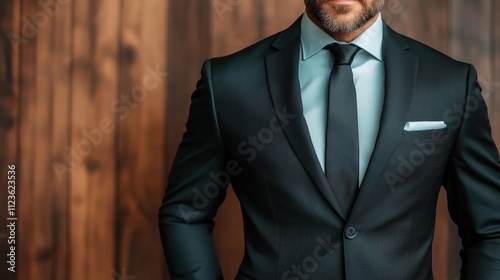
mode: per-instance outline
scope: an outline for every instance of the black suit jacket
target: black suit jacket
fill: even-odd
[[[431,256],[437,198],[442,184],[447,190],[450,215],[457,224],[464,248],[460,253],[463,261],[462,279],[500,279],[500,160],[492,137],[487,112],[473,66],[454,60],[420,43],[396,33],[384,24],[383,55],[385,67],[385,96],[379,132],[367,172],[350,215],[343,214],[316,157],[302,111],[298,73],[300,18],[288,29],[232,55],[206,61],[202,70],[202,76],[193,95],[186,131],[171,170],[167,189],[159,215],[160,231],[169,269],[172,279],[221,279],[221,272],[211,239],[213,218],[224,199],[227,185],[230,181],[240,202],[244,221],[245,251],[237,279],[432,279]],[[443,129],[405,132],[404,127],[408,121],[444,121],[448,126]]]

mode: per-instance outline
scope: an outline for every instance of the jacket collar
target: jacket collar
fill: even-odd
[[[267,57],[265,62],[268,84],[273,105],[276,111],[286,110],[298,117],[288,123],[283,122],[284,131],[293,150],[314,183],[325,198],[336,211],[343,220],[352,220],[362,209],[363,205],[376,186],[385,185],[389,187],[383,180],[384,170],[401,136],[415,85],[418,65],[418,60],[411,52],[403,36],[395,32],[383,22],[383,37],[382,54],[385,66],[385,94],[380,128],[373,153],[358,196],[349,217],[346,213],[342,213],[340,206],[332,191],[317,159],[303,113],[300,88],[298,76],[298,64],[301,40],[300,34],[302,15],[290,27],[279,34],[272,45],[276,51]]]
[[[301,57],[304,61],[321,50],[326,46],[333,43],[345,44],[334,39],[312,21],[307,14],[303,14],[301,22]],[[380,61],[382,60],[382,42],[384,26],[381,15],[379,13],[377,20],[364,32],[349,44],[354,44],[363,50],[360,52],[365,52],[374,57]]]

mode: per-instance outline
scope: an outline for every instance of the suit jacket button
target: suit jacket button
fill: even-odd
[[[355,226],[351,225],[349,225],[345,230],[345,236],[349,239],[354,239],[357,235],[357,230]]]

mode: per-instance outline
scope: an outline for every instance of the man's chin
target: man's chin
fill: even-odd
[[[328,6],[323,9],[332,16],[340,16],[345,15],[349,16],[350,15],[354,17],[356,15],[362,12],[363,8],[359,2],[356,2],[352,4],[334,3],[329,2],[329,3],[325,4]]]
[[[337,5],[339,6],[335,6],[334,8],[336,15],[346,15],[352,12],[354,8],[348,5]]]
[[[350,14],[340,14],[330,15],[323,23],[323,27],[327,30],[331,32],[340,33],[347,33],[351,32],[359,27],[356,23],[357,18],[355,14],[348,13]]]
[[[357,14],[351,11],[352,12],[342,13],[336,13],[330,14],[329,18],[336,22],[337,24],[342,26],[349,25],[356,20],[359,16],[359,14]]]

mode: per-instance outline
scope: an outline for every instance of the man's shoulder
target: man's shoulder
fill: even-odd
[[[232,84],[232,82],[240,81],[242,78],[247,79],[253,77],[257,77],[251,73],[261,73],[265,64],[265,58],[273,52],[273,48],[272,46],[277,37],[281,33],[278,33],[263,39],[258,42],[246,47],[243,49],[228,55],[218,57],[214,57],[208,60],[210,67],[211,76],[214,84],[223,84],[227,86]]]
[[[222,62],[239,61],[247,59],[253,60],[259,58],[263,58],[268,55],[272,47],[273,42],[274,42],[281,32],[274,34],[265,38],[242,49],[232,53],[223,56],[215,57],[211,59],[213,61]]]
[[[223,69],[229,66],[232,68],[237,66],[244,67],[248,67],[252,65],[259,65],[263,63],[266,57],[275,52],[276,52],[274,45],[283,41],[286,41],[291,38],[296,38],[296,36],[300,36],[300,21],[301,17],[299,17],[291,26],[279,32],[264,38],[257,42],[231,54],[210,59],[212,65]]]
[[[444,53],[443,52],[415,39],[409,37],[402,34],[397,33],[406,43],[411,51],[419,60],[419,62],[430,66],[437,67],[441,66],[446,67],[469,67],[468,63],[457,60]]]

